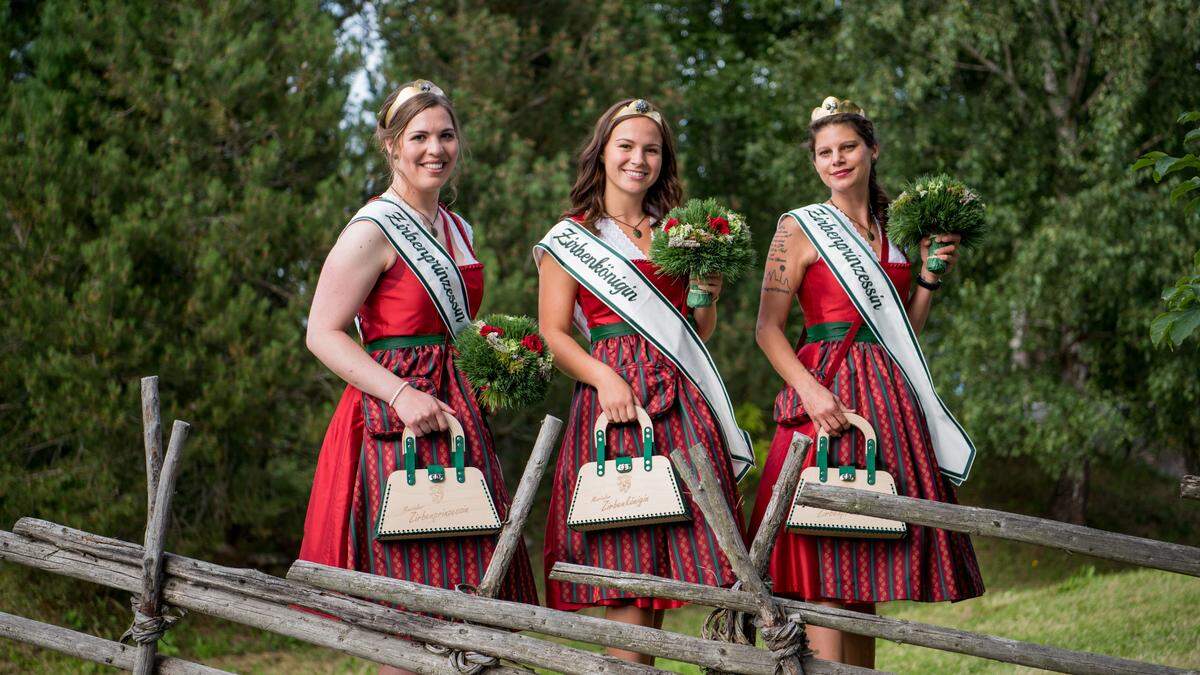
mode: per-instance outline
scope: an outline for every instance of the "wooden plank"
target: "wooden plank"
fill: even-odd
[[[787,620],[751,561],[732,515],[724,499],[720,484],[704,447],[698,444],[691,447],[687,455],[678,449],[673,450],[670,456],[678,472],[688,486],[694,501],[700,509],[739,580],[758,599],[756,612],[765,635],[770,629],[784,625]],[[808,669],[799,656],[793,655],[778,659],[778,669],[787,675],[804,675]],[[805,661],[811,661],[810,655]]]
[[[1164,542],[1094,529],[1056,521],[977,507],[937,502],[909,497],[871,493],[845,488],[819,484],[804,484],[797,495],[797,502],[828,509],[900,520],[909,523],[980,535],[1025,542],[1122,562],[1200,577],[1200,548]]]
[[[766,574],[771,552],[776,542],[779,530],[789,513],[792,505],[792,498],[795,493],[804,459],[809,447],[812,443],[812,439],[798,432],[794,432],[785,458],[760,525],[751,546],[749,554],[754,568],[762,575]]]
[[[777,597],[777,601],[786,613],[799,615],[805,623],[857,634],[1008,663],[1079,675],[1100,675],[1150,673],[1181,675],[1192,671],[1086,652],[1082,652],[928,624],[908,621]],[[719,588],[648,575],[636,574],[557,562],[550,575],[551,579],[599,586],[645,596],[659,597],[745,612],[757,611],[758,597],[746,591]]]
[[[287,636],[379,663],[429,674],[447,673],[448,665],[444,658],[430,653],[419,645],[390,633],[365,629],[349,623],[336,621],[275,602],[261,600],[245,593],[214,588],[170,576],[164,584],[163,599],[172,605]],[[136,562],[122,563],[67,549],[0,530],[0,559],[56,574],[133,592],[140,588],[140,569]],[[526,671],[514,668],[500,667],[488,672],[504,675],[527,675]]]
[[[365,574],[298,560],[287,574],[288,578],[321,587],[387,602],[395,602],[418,611],[434,611],[459,619],[520,630],[525,630],[663,657],[730,672],[766,675],[774,672],[774,660],[769,653],[747,646],[725,644],[653,628],[609,621],[596,617],[507,601],[487,600],[406,581]]]
[[[568,673],[612,673],[625,674],[660,673],[665,671],[506,631],[423,616],[268,575],[254,570],[228,568],[202,561],[168,554],[167,568],[168,578],[214,589],[246,594],[251,597],[283,606],[297,605],[317,610],[366,629],[408,636],[421,641],[462,651],[470,651]],[[142,551],[133,544],[34,519],[24,518],[16,526],[19,533],[59,547],[124,564],[134,561]],[[486,603],[500,602],[442,589],[436,589],[449,598],[467,598]],[[420,609],[448,616],[443,606],[432,604]]]
[[[138,611],[146,617],[159,617],[161,613],[161,580],[165,539],[170,520],[170,511],[180,465],[180,459],[191,427],[188,423],[176,420],[173,426],[168,448],[158,475],[153,511],[149,518],[145,534],[145,547],[141,563],[143,572]],[[138,645],[137,662],[133,672],[137,675],[152,675],[155,667],[157,650],[157,640]]]
[[[1181,481],[1180,490],[1180,498],[1195,499],[1200,499],[1200,476],[1190,475],[1184,475]]]
[[[133,670],[137,659],[135,647],[53,625],[6,613],[0,611],[0,636],[17,641],[30,644],[88,661],[129,671]],[[226,671],[176,658],[159,656],[156,663],[159,672],[163,675],[231,675]]]
[[[523,543],[523,530],[539,485],[547,467],[563,424],[560,419],[547,414],[543,421],[532,451],[510,506],[507,519],[500,533],[491,559],[477,590],[478,595],[489,598],[496,598],[514,553]]]

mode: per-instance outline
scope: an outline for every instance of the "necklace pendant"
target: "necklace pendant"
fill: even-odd
[[[869,230],[867,234],[868,236],[868,240],[872,242],[875,240],[875,234],[873,230]]]
[[[640,239],[641,239],[643,235],[639,229],[633,229],[633,234],[635,238]]]

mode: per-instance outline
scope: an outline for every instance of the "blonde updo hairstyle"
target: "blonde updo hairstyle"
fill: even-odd
[[[377,115],[375,135],[380,151],[384,154],[389,170],[389,181],[394,179],[396,175],[392,154],[388,150],[388,140],[395,147],[403,142],[402,135],[409,123],[419,114],[428,109],[439,106],[446,110],[450,117],[458,142],[458,154],[455,158],[455,168],[447,184],[452,196],[445,203],[452,203],[456,181],[465,151],[465,143],[460,128],[459,120],[452,104],[447,96],[431,91],[423,91],[411,96],[400,104],[388,120],[388,115],[393,103],[406,88],[417,86],[426,80],[414,80],[400,85],[386,97]]]

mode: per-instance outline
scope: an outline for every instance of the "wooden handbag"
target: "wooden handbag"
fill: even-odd
[[[790,532],[809,535],[895,539],[906,535],[906,524],[900,521],[849,513],[844,513],[795,503],[794,499],[786,525]],[[875,431],[863,417],[852,413],[845,413],[846,419],[863,434],[866,440],[866,469],[860,469],[851,464],[837,467],[837,486],[868,491],[896,495],[895,479],[886,471],[876,470],[878,446]],[[820,431],[817,440],[817,466],[805,468],[801,475],[800,489],[806,482],[829,483],[829,457],[830,439],[826,432]]]
[[[454,475],[447,481],[446,468],[437,464],[430,464],[424,469],[416,469],[416,438],[408,428],[403,430],[404,469],[392,472],[388,478],[382,501],[375,537],[380,540],[396,540],[490,534],[500,530],[501,522],[481,471],[477,468],[465,466],[465,437],[461,426],[455,417],[447,415],[450,429]]]
[[[637,405],[636,410],[641,433],[642,449],[641,461],[635,463],[634,458],[621,456],[608,460],[606,456],[607,415],[602,412],[596,422],[593,435],[597,461],[585,463],[579,470],[567,520],[568,526],[578,531],[590,531],[611,528],[684,521],[691,518],[668,457],[654,455],[654,434],[651,419],[643,407]]]

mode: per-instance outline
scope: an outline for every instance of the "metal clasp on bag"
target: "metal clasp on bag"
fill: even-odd
[[[840,480],[849,482],[856,480],[856,467],[853,465],[841,465],[839,468],[839,476]]]
[[[615,468],[618,473],[627,473],[632,471],[633,462],[631,457],[623,456],[615,457]]]
[[[429,480],[434,483],[440,483],[445,481],[445,469],[442,465],[436,464],[429,464],[427,467],[427,471]]]

